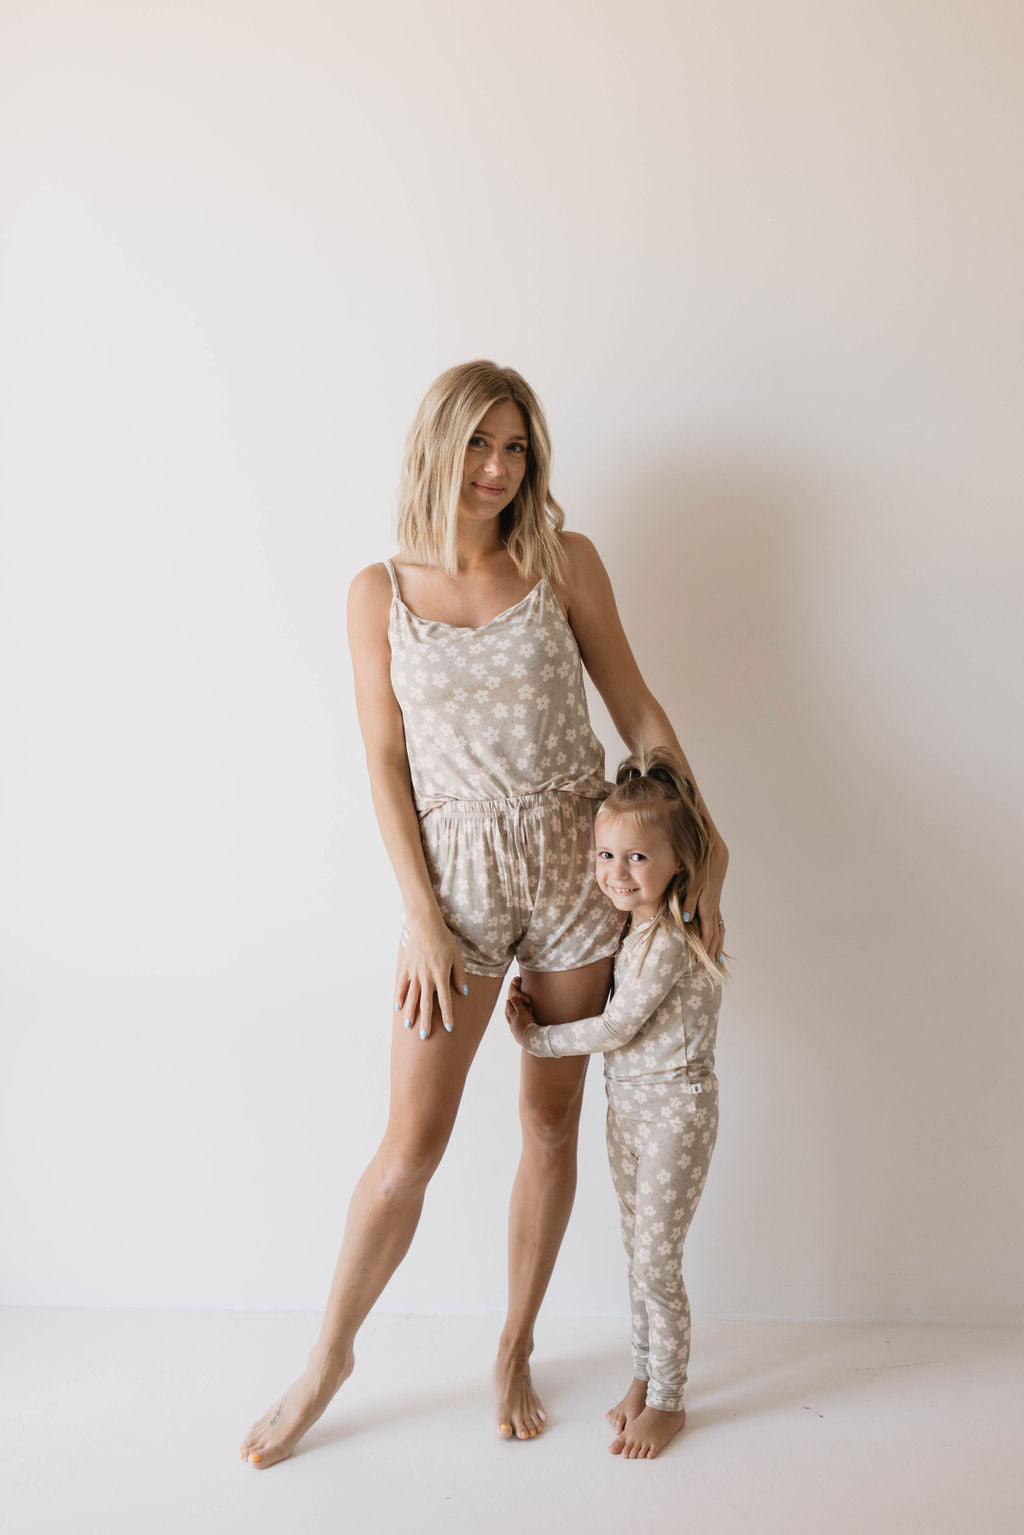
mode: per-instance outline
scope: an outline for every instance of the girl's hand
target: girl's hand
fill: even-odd
[[[521,990],[521,979],[517,975],[510,987],[505,1008],[505,1016],[516,1042],[522,1045],[524,1029],[529,1024],[537,1022],[531,999]]]
[[[449,1034],[453,1028],[452,987],[466,997],[469,990],[460,952],[452,934],[438,913],[437,920],[409,926],[407,940],[402,950],[395,994],[395,1008],[403,1017],[406,1028],[418,1027],[421,1040],[426,1040],[431,1033],[435,998],[444,1028]]]

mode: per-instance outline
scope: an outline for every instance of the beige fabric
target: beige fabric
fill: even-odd
[[[615,954],[622,928],[622,917],[600,892],[593,877],[594,851],[593,825],[597,802],[562,792],[550,792],[500,800],[449,802],[431,811],[420,823],[426,860],[442,915],[457,941],[468,972],[501,978],[515,957],[521,967],[539,971],[569,970]]]
[[[721,980],[694,966],[682,933],[661,923],[645,948],[651,923],[645,923],[627,936],[616,958],[614,993],[601,1015],[549,1028],[527,1025],[523,1047],[537,1056],[562,1056],[605,1052],[605,1072],[610,1102],[626,1114],[666,1106],[671,1114],[692,1112],[693,1104],[677,1104],[675,1092],[690,1093],[713,1077],[716,1030],[721,997]]]
[[[718,1086],[714,1071],[714,1054],[722,989],[721,980],[695,967],[680,931],[659,924],[645,950],[651,922],[627,936],[615,961],[615,992],[601,1015],[547,1028],[531,1024],[524,1030],[523,1045],[532,1054],[551,1057],[605,1052],[608,1157],[618,1200],[629,1274],[635,1376],[649,1382],[648,1403],[665,1411],[682,1407],[690,1344],[690,1311],[681,1269],[683,1244],[705,1180],[718,1126]]]
[[[392,654],[391,679],[403,716],[415,801],[421,815],[445,801],[504,798],[546,791],[567,792],[598,800],[605,795],[604,752],[590,725],[578,645],[547,578],[542,579],[525,598],[477,630],[419,618],[403,603],[392,561],[386,561],[394,592],[388,630]]]
[[[718,1128],[717,1083],[692,1099],[692,1112],[671,1117],[621,1114],[609,1105],[606,1128],[608,1157],[619,1206],[622,1236],[626,1252],[632,1324],[633,1371],[636,1378],[649,1381],[647,1404],[668,1412],[682,1408],[690,1351],[691,1316],[681,1268],[684,1242],[706,1178]]]
[[[525,598],[477,630],[417,618],[402,600],[393,563],[385,562],[394,589],[389,625],[392,683],[403,714],[406,743],[426,862],[442,914],[459,945],[467,971],[501,978],[514,957],[526,968],[542,971],[570,970],[615,953],[623,920],[594,884],[593,819],[606,790],[603,750],[590,725],[578,646],[548,580],[544,578]]]

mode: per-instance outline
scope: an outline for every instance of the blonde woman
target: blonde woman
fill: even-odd
[[[399,556],[360,572],[349,595],[349,635],[359,715],[378,824],[404,900],[404,918],[395,980],[390,1109],[385,1135],[353,1195],[321,1330],[304,1372],[249,1431],[239,1453],[262,1470],[287,1457],[351,1372],[357,1331],[411,1243],[427,1186],[449,1140],[468,1072],[513,958],[539,1016],[557,1024],[602,1012],[622,921],[593,881],[593,819],[605,791],[603,751],[591,728],[583,692],[582,661],[630,748],[680,747],[663,711],[644,683],[619,621],[608,576],[588,539],[562,530],[564,517],[549,488],[550,442],[541,405],[519,373],[482,360],[449,369],[428,390],[408,439],[399,508]],[[511,1196],[508,1311],[496,1362],[497,1431],[503,1438],[534,1438],[547,1418],[529,1375],[534,1325],[570,1214],[575,1190],[576,1139],[587,1058],[542,1060],[523,1053],[520,1085],[523,1152]],[[710,953],[722,952],[724,935],[719,906],[728,853],[708,817],[714,850],[692,913]]]

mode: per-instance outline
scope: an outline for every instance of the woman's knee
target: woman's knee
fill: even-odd
[[[543,1152],[553,1154],[575,1145],[582,1102],[582,1083],[579,1090],[568,1097],[554,1098],[532,1094],[524,1089],[520,1098],[520,1117],[524,1140]]]
[[[443,1156],[446,1142],[435,1138],[413,1141],[394,1141],[386,1137],[377,1154],[378,1183],[382,1196],[389,1201],[421,1196],[425,1191]]]

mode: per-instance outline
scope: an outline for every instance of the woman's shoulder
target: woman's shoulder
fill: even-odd
[[[393,556],[390,561],[379,561],[367,566],[356,574],[350,582],[349,592],[360,596],[384,593],[391,594],[393,589],[388,567],[389,562],[394,567],[398,556]]]
[[[563,530],[556,535],[566,565],[575,568],[583,568],[594,562],[600,563],[600,559],[593,541],[585,534],[571,530]]]
[[[358,623],[372,622],[386,616],[389,611],[394,591],[391,578],[385,562],[375,562],[357,573],[350,583],[348,595],[348,608],[350,619]]]
[[[571,607],[573,597],[578,602],[581,596],[594,589],[607,580],[605,569],[594,543],[584,534],[572,531],[562,531],[557,535],[562,559],[562,570],[559,584],[567,607]]]

